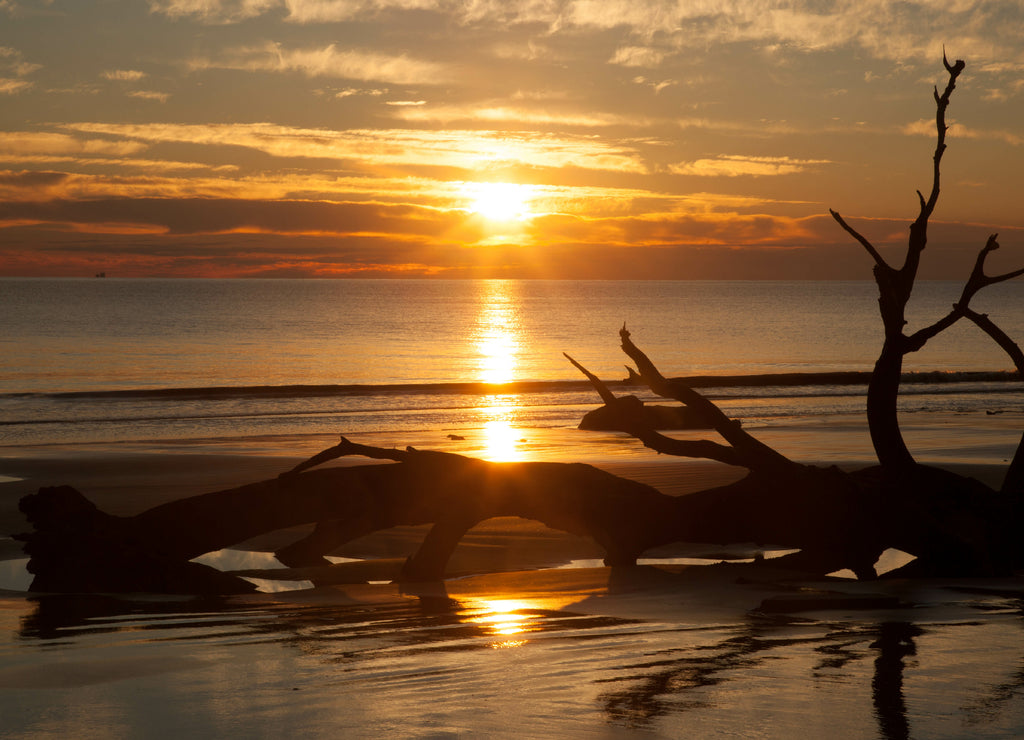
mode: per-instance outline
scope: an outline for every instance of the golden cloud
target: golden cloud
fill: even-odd
[[[750,176],[777,176],[802,172],[813,166],[830,163],[830,160],[810,160],[785,157],[754,157],[738,155],[724,155],[714,158],[708,158],[670,165],[669,169],[673,174],[701,176],[723,176],[727,177]]]
[[[26,80],[5,78],[0,78],[0,94],[14,94],[33,86],[32,82]]]
[[[208,145],[244,146],[276,157],[321,158],[362,163],[366,166],[414,165],[474,169],[492,167],[499,164],[554,168],[567,167],[637,173],[646,172],[646,166],[636,153],[594,138],[465,130],[427,131],[407,129],[364,129],[340,131],[325,129],[306,129],[266,124],[131,124],[75,123],[63,127],[88,134],[107,135],[148,142],[177,142]]]
[[[405,55],[391,55],[361,51],[356,49],[340,49],[334,44],[316,48],[290,49],[276,42],[261,45],[235,48],[227,51],[218,58],[194,58],[188,63],[191,70],[225,69],[249,71],[298,72],[310,77],[324,77],[368,81],[380,81],[398,84],[443,84],[457,80],[457,73],[446,65],[412,58]]]
[[[20,156],[33,155],[59,156],[64,155],[91,156],[121,156],[136,153],[145,149],[147,145],[138,141],[95,139],[83,139],[66,134],[45,132],[23,132],[14,131],[6,132],[0,139],[0,158],[9,159],[8,155]]]
[[[108,80],[117,81],[138,81],[145,77],[147,73],[136,70],[122,70],[110,70],[102,72],[102,77]]]

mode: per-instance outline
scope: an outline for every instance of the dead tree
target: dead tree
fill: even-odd
[[[932,187],[927,199],[918,190],[919,212],[911,227],[903,265],[897,269],[890,265],[870,241],[853,228],[834,210],[829,211],[837,223],[862,245],[874,261],[873,273],[879,292],[879,307],[884,329],[883,345],[868,384],[867,413],[870,434],[879,463],[889,469],[913,466],[915,461],[904,441],[897,417],[897,408],[904,356],[919,350],[931,339],[964,317],[973,321],[1009,352],[1018,370],[1023,370],[1020,349],[986,317],[971,311],[969,304],[974,295],[983,288],[1024,274],[1024,269],[993,277],[985,276],[984,265],[987,256],[998,247],[996,234],[991,235],[980,253],[959,300],[947,315],[929,326],[907,335],[905,311],[915,283],[922,255],[926,247],[929,220],[937,204],[940,192],[940,164],[946,149],[946,112],[958,78],[965,67],[963,59],[950,64],[944,54],[943,63],[948,73],[948,81],[942,94],[935,88],[937,142],[933,157]]]

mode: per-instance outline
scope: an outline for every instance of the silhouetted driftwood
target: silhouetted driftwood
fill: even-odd
[[[839,470],[788,463],[781,468],[758,469],[737,483],[675,498],[639,483],[578,463],[494,463],[447,453],[367,447],[344,441],[277,479],[162,504],[133,517],[115,517],[99,511],[73,488],[45,488],[23,499],[21,506],[36,530],[23,536],[36,591],[61,591],[231,593],[250,590],[246,582],[187,561],[267,532],[318,521],[315,532],[282,551],[281,560],[293,565],[324,563],[321,555],[354,538],[399,525],[433,524],[420,547],[406,562],[401,578],[409,581],[443,579],[447,562],[462,536],[477,523],[496,516],[516,516],[540,521],[554,529],[589,536],[604,548],[608,565],[629,565],[648,548],[676,541],[720,543],[757,542],[801,549],[779,563],[818,574],[849,567],[865,578],[874,576],[872,565],[883,550],[893,546],[915,554],[930,573],[958,574],[1003,573],[1019,560],[1005,529],[1015,514],[996,493],[974,481],[924,466],[906,469],[901,479],[878,475],[878,469],[849,474]],[[309,468],[346,455],[362,455],[394,462],[345,467]],[[919,492],[895,512],[891,504],[894,490]]]
[[[270,531],[320,521],[318,530],[292,547],[281,558],[290,564],[312,564],[337,545],[372,532],[400,525],[434,524],[420,547],[406,564],[402,577],[413,580],[442,578],[448,558],[462,535],[478,522],[497,516],[518,516],[538,520],[556,529],[590,536],[605,548],[610,562],[629,562],[649,546],[667,541],[672,499],[643,484],[620,478],[585,464],[533,463],[494,463],[440,452],[384,450],[343,441],[306,465],[276,479],[171,502],[126,519],[102,513],[71,487],[47,488],[22,499],[21,506],[36,531],[22,536],[35,578],[31,589],[45,591],[228,591],[237,589],[188,560]],[[396,461],[391,463],[307,470],[322,460],[353,454]]]

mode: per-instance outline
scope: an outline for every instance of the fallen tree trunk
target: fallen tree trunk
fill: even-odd
[[[895,480],[871,470],[850,474],[837,469],[794,465],[784,474],[753,473],[733,484],[673,499],[649,486],[580,463],[496,463],[440,452],[383,450],[345,441],[292,472],[274,479],[163,504],[129,518],[102,513],[71,487],[45,488],[20,502],[36,531],[23,536],[35,591],[108,592],[236,593],[252,589],[248,583],[188,560],[271,531],[318,521],[318,530],[283,550],[281,560],[290,565],[312,565],[337,546],[370,533],[400,525],[433,524],[419,549],[409,557],[400,575],[405,582],[443,579],[447,562],[462,536],[476,524],[492,517],[515,516],[539,521],[554,529],[590,537],[604,549],[608,565],[631,565],[647,549],[678,541],[726,544],[749,542],[799,548],[800,552],[779,562],[818,575],[848,567],[863,577],[873,577],[873,564],[884,549],[895,546],[918,555],[922,567],[952,575],[1002,573],[1021,560],[1006,549],[1000,496],[978,483],[922,466],[912,479]],[[891,486],[928,487],[920,501],[893,516]],[[355,454],[395,460],[381,464],[306,469],[326,459]]]
[[[406,581],[443,578],[445,564],[463,534],[476,524],[491,517],[518,516],[543,522],[554,529],[590,536],[604,548],[611,563],[629,562],[646,548],[667,540],[673,499],[644,484],[620,478],[586,464],[532,463],[495,463],[438,452],[378,450],[343,441],[333,452],[400,458],[394,463],[327,468],[287,474],[272,480],[170,502],[128,518],[104,514],[71,487],[46,488],[22,499],[20,506],[36,530],[21,537],[34,578],[32,591],[243,591],[188,560],[270,531],[315,522],[331,522],[329,539],[310,537],[291,550],[290,564],[314,560],[337,545],[375,531],[401,525],[435,525],[402,571]]]

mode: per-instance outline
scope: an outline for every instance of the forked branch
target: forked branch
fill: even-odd
[[[770,447],[762,443],[743,430],[739,422],[728,417],[712,402],[682,381],[666,379],[647,356],[631,341],[629,332],[624,325],[620,331],[621,345],[624,352],[634,361],[643,380],[653,392],[660,396],[678,401],[700,414],[705,421],[722,436],[742,462],[736,463],[753,470],[786,467],[797,465]]]
[[[978,292],[987,287],[1024,275],[1024,268],[994,276],[985,275],[985,262],[989,254],[999,248],[996,234],[992,234],[978,255],[971,273],[964,287],[959,300],[948,314],[933,324],[918,331],[905,340],[904,354],[921,349],[927,341],[937,335],[963,317],[969,318],[1002,347],[1010,356],[1018,370],[1024,377],[1024,367],[1018,359],[1020,351],[1015,343],[985,315],[976,313],[969,308],[969,303]]]
[[[653,429],[642,413],[642,405],[637,401],[632,404],[624,403],[628,398],[617,398],[607,385],[568,354],[562,353],[570,362],[587,377],[604,402],[607,407],[614,407],[618,413],[614,417],[619,422],[618,430],[629,434],[650,449],[660,453],[674,456],[713,460],[736,466],[745,466],[742,457],[733,448],[708,440],[680,440],[666,436]]]
[[[847,223],[839,213],[832,209],[828,210],[836,222],[849,234],[864,247],[869,254],[874,260],[878,269],[889,270],[893,269],[887,263],[871,242]]]
[[[927,200],[918,190],[919,206],[919,215],[910,228],[910,236],[905,263],[901,271],[911,285],[916,275],[922,253],[927,243],[927,231],[928,221],[936,206],[940,192],[940,170],[942,158],[947,147],[945,142],[948,129],[946,122],[946,113],[957,79],[966,66],[964,60],[956,60],[955,64],[950,64],[944,52],[943,63],[949,75],[946,87],[940,95],[936,86],[933,93],[936,105],[936,146],[933,156],[933,171],[932,186]]]

